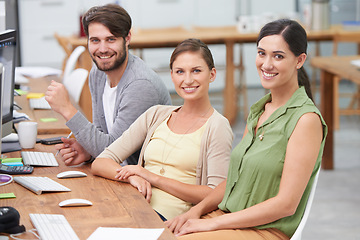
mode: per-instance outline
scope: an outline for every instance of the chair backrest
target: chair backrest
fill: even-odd
[[[75,68],[76,66],[77,61],[81,54],[85,51],[85,47],[83,46],[79,46],[77,47],[76,47],[69,57],[66,63],[65,68],[63,74],[63,78],[66,79]]]
[[[78,68],[74,70],[67,77],[64,82],[64,85],[68,91],[70,96],[71,96],[76,103],[78,103],[79,102],[83,87],[87,79],[88,75],[88,70],[82,68]]]
[[[71,46],[69,42],[67,37],[61,36],[56,33],[54,33],[54,36],[56,40],[57,40],[59,44],[63,49],[66,55],[63,61],[62,68],[63,72],[64,71],[66,63],[66,61],[71,54],[72,52]]]
[[[339,43],[343,42],[346,43],[357,43],[358,45],[358,54],[360,54],[360,32],[358,31],[339,31],[334,34],[333,43],[333,55],[338,55],[338,47]]]
[[[321,168],[319,168],[319,169],[315,176],[311,190],[310,194],[308,198],[304,213],[299,225],[298,226],[294,234],[293,235],[290,240],[301,240],[301,236],[309,215],[314,197],[317,184],[320,171]]]
[[[70,56],[71,52],[72,52],[70,46],[69,42],[67,37],[65,37],[61,36],[56,33],[54,33],[54,36],[57,40],[60,46],[63,47],[63,51],[64,50],[66,55],[69,56]]]

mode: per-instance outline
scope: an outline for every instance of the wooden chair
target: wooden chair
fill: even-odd
[[[334,81],[335,81],[334,90],[334,129],[339,129],[340,115],[351,115],[358,114],[360,107],[360,87],[358,84],[356,87],[355,93],[339,93],[339,84],[341,80],[339,76],[335,76]],[[340,30],[334,35],[333,44],[333,55],[338,55],[338,47],[340,43],[356,43],[358,49],[357,54],[360,55],[360,31],[348,31]],[[344,109],[339,107],[339,101],[340,97],[350,97],[350,102],[347,108]]]

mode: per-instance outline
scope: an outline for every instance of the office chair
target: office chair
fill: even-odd
[[[66,88],[67,89],[69,94],[77,104],[79,102],[83,87],[87,79],[88,75],[88,70],[82,68],[78,68],[74,70],[73,70],[66,79],[63,83]]]
[[[315,177],[313,183],[310,194],[308,198],[304,213],[299,225],[298,226],[294,234],[293,235],[290,239],[291,240],[301,240],[302,232],[304,228],[307,221],[308,217],[310,213],[311,208],[314,197],[317,184],[320,171],[321,168],[319,168],[318,172],[317,172]]]
[[[56,33],[54,33],[54,36],[56,40],[57,40],[59,44],[63,49],[65,52],[66,56],[64,60],[63,59],[62,70],[64,71],[67,60],[71,54],[72,52],[72,50],[67,37],[65,37],[61,36]]]
[[[339,76],[335,76],[334,81],[335,82],[334,87],[334,128],[339,130],[340,115],[348,115],[359,114],[360,108],[360,88],[359,84],[356,84],[356,88],[355,93],[339,93],[339,84],[341,80]],[[358,51],[357,54],[360,55],[360,31],[339,31],[334,35],[333,44],[333,54],[334,56],[338,55],[338,45],[341,43],[357,43],[358,47]],[[350,102],[346,109],[339,107],[339,101],[340,97],[350,97]]]
[[[67,78],[68,78],[72,71],[74,71],[75,68],[78,60],[81,54],[85,51],[85,47],[83,46],[77,46],[72,52],[66,62],[65,68],[63,72],[63,82],[65,82]]]

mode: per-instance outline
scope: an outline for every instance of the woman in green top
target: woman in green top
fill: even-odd
[[[167,226],[177,235],[182,235],[180,239],[288,239],[293,235],[302,217],[315,175],[320,166],[327,129],[326,125],[319,111],[313,103],[308,79],[303,66],[306,59],[307,41],[306,32],[296,21],[281,19],[267,24],[261,29],[257,42],[257,51],[256,64],[262,86],[271,92],[251,107],[243,139],[233,151],[227,179],[216,187],[205,199],[193,207],[186,213],[167,222]]]

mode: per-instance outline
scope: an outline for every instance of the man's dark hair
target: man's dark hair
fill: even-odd
[[[127,11],[119,5],[113,4],[108,4],[103,6],[96,6],[91,8],[83,15],[82,22],[85,34],[89,38],[88,28],[90,24],[95,22],[100,23],[107,27],[112,34],[116,37],[120,37],[124,38],[128,35],[131,28],[132,22],[131,18]]]

